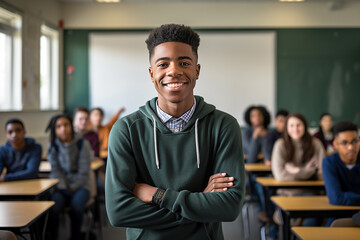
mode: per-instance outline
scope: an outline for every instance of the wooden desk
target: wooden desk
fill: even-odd
[[[0,201],[0,229],[7,230],[20,230],[25,227],[30,227],[31,232],[35,233],[36,239],[42,239],[43,237],[41,230],[46,227],[42,226],[36,226],[36,222],[55,204],[51,201]]]
[[[246,163],[245,166],[245,171],[253,173],[271,173],[271,167],[266,165],[263,163],[256,163],[250,164]]]
[[[49,191],[52,188],[60,181],[57,179],[32,179],[30,180],[13,181],[5,182],[0,182],[0,199],[19,198],[30,198],[34,199],[39,198]]]
[[[298,239],[307,240],[316,240],[320,239],[333,240],[337,240],[341,239],[348,240],[356,240],[360,239],[360,227],[294,227],[293,226],[292,231],[294,234]]]
[[[51,166],[50,162],[46,161],[41,161],[39,168],[39,172],[47,174],[51,172]],[[94,171],[98,171],[103,165],[104,167],[105,162],[102,160],[98,158],[95,158],[91,163],[91,169]]]
[[[279,181],[272,177],[257,177],[256,180],[259,183],[264,187],[271,188],[277,188],[275,189],[284,188],[307,188],[316,189],[318,188],[323,189],[324,187],[324,183],[322,180],[302,181]]]
[[[328,200],[327,196],[308,196],[288,197],[274,196],[270,198],[280,209],[280,213],[283,225],[283,235],[285,240],[290,239],[291,232],[290,231],[290,219],[300,217],[304,218],[309,217],[350,217],[354,214],[360,210],[360,206],[347,206],[331,205]]]

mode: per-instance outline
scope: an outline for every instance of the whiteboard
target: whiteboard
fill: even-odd
[[[248,106],[254,104],[264,104],[272,114],[275,109],[276,86],[275,82],[276,42],[276,35],[274,31],[228,32],[205,31],[199,33],[201,40],[198,52],[201,66],[200,75],[193,93],[203,96],[206,102],[213,104],[219,109],[233,115],[241,125],[244,125],[243,114]],[[149,62],[145,40],[149,33],[119,32],[110,33],[90,33],[89,57],[90,107],[102,107],[105,111],[105,120],[110,118],[120,107],[124,106],[126,110],[123,116],[134,112],[147,101],[157,95],[148,72]]]

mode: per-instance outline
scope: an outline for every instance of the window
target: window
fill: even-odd
[[[0,7],[0,76],[0,110],[4,111],[13,110],[21,110],[22,106],[21,77],[21,20],[22,22],[21,16],[6,9]]]
[[[43,24],[41,28],[40,47],[40,110],[57,110],[59,107],[59,36],[58,31]]]

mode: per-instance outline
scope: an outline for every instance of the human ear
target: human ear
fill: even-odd
[[[197,64],[196,69],[196,79],[200,78],[199,77],[201,65],[199,64]]]
[[[150,77],[151,77],[152,81],[153,82],[154,82],[153,77],[153,70],[150,66],[148,69]]]

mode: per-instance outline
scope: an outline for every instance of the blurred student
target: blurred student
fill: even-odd
[[[98,134],[100,146],[100,157],[103,158],[107,158],[108,150],[108,142],[110,131],[112,127],[118,119],[121,114],[125,110],[124,108],[120,108],[115,115],[112,116],[110,120],[106,125],[102,125],[102,123],[104,115],[104,111],[100,108],[93,108],[90,112],[90,125],[92,130]]]
[[[334,134],[335,138],[333,142],[335,148],[337,152],[326,157],[324,159],[322,163],[323,175],[327,195],[331,204],[340,205],[360,205],[360,157],[359,152],[360,146],[360,142],[358,134],[358,127],[354,124],[346,120],[335,125],[334,130]],[[329,224],[335,219],[330,219],[328,223]]]
[[[50,143],[47,158],[51,165],[51,170],[50,177],[59,179],[56,189],[52,196],[52,200],[55,201],[55,205],[51,208],[49,225],[51,229],[52,239],[58,238],[59,217],[64,208],[70,207],[71,229],[71,239],[80,239],[80,232],[82,224],[84,210],[87,202],[90,196],[90,163],[92,159],[92,152],[89,142],[80,136],[75,134],[72,125],[72,121],[70,117],[63,114],[52,117],[46,131],[50,130]]]
[[[33,138],[26,138],[25,135],[26,133],[24,125],[22,121],[18,119],[11,119],[6,122],[5,127],[7,140],[6,144],[0,147],[0,176],[4,168],[7,170],[5,175],[0,177],[0,182],[7,181],[30,179],[37,178],[38,174],[38,171],[41,159],[42,149],[40,145],[36,143]]]
[[[246,163],[255,163],[259,161],[258,156],[259,153],[265,153],[265,139],[268,132],[267,129],[270,122],[270,114],[264,106],[250,106],[245,112],[244,117],[248,127],[242,132],[244,153],[246,156]]]
[[[88,129],[89,121],[89,111],[86,107],[80,106],[75,109],[74,114],[73,124],[74,130],[77,133],[83,136],[83,138],[87,139],[89,142],[94,153],[94,157],[99,157],[99,149],[100,145],[99,141],[98,134],[93,131]]]
[[[286,127],[283,136],[275,142],[275,143],[272,155],[272,171],[273,175],[276,180],[285,181],[320,179],[322,178],[321,166],[321,162],[325,155],[324,149],[321,143],[317,138],[313,138],[309,133],[307,129],[307,123],[305,117],[298,113],[292,113],[287,116]],[[293,196],[296,195],[314,195],[314,192],[309,192],[296,189],[283,189],[277,192],[281,195]],[[309,218],[305,220],[304,225],[309,226],[319,225],[318,219]]]
[[[273,149],[273,147],[275,143],[282,135],[285,129],[285,127],[286,119],[289,113],[285,110],[279,110],[276,114],[275,121],[275,126],[276,128],[270,131],[267,135],[265,141],[265,148],[264,157],[265,161],[264,161],[266,165],[271,166],[271,157]]]
[[[334,136],[332,127],[333,123],[332,117],[329,113],[325,113],[321,115],[320,120],[320,124],[319,129],[314,135],[314,137],[318,138],[322,143],[326,151],[330,153],[334,151],[333,144],[333,142]]]

